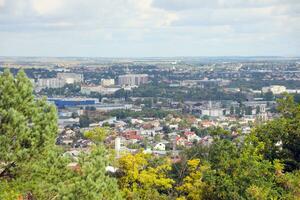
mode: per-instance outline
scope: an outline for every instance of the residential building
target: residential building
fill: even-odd
[[[110,86],[114,86],[115,84],[115,80],[113,79],[101,79],[101,86],[106,87]]]
[[[38,79],[36,83],[35,84],[36,90],[40,90],[44,88],[60,88],[64,86],[65,84],[65,83],[62,79],[56,78],[48,78],[46,79]]]
[[[118,84],[124,86],[122,85],[127,86],[125,85],[133,86],[137,86],[139,85],[148,83],[148,75],[146,74],[125,74],[127,75],[122,75],[118,77]]]
[[[274,94],[280,94],[286,92],[287,90],[285,86],[275,85],[271,85],[273,86],[263,87],[262,89],[262,93],[272,92]]]
[[[58,73],[57,76],[57,78],[63,80],[66,84],[70,84],[79,83],[83,82],[84,79],[82,74],[74,73]]]
[[[121,88],[115,87],[111,87],[95,86],[82,86],[81,89],[81,93],[84,94],[89,95],[94,92],[95,93],[99,93],[104,95],[108,95],[113,94]]]

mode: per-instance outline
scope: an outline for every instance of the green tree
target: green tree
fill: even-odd
[[[283,189],[276,181],[276,168],[274,164],[269,161],[264,159],[260,152],[263,147],[263,143],[261,143],[256,147],[251,144],[250,140],[245,142],[245,144],[241,147],[228,140],[219,140],[213,144],[209,153],[209,160],[211,165],[211,169],[205,173],[203,179],[207,186],[205,189],[204,199],[280,199],[282,196]],[[258,193],[260,198],[256,198]]]
[[[97,143],[102,143],[106,137],[107,135],[108,137],[109,130],[107,128],[103,127],[97,127],[95,128],[85,132],[84,135],[87,138]]]
[[[235,112],[233,111],[235,111],[233,106],[231,106],[230,109],[230,115],[234,115]]]
[[[71,171],[70,177],[64,181],[60,183],[60,188],[58,198],[65,200],[95,200],[93,199],[105,200],[109,199],[113,200],[117,200],[122,199],[121,194],[118,189],[117,180],[106,175],[105,167],[109,165],[109,160],[104,158],[107,157],[107,153],[103,146],[99,145],[94,147],[90,154],[84,153],[79,157],[78,165],[78,169]]]
[[[57,133],[57,117],[55,108],[44,100],[35,99],[32,93],[32,87],[24,72],[21,70],[15,78],[7,69],[0,77],[0,183],[0,199],[9,200],[14,200],[23,197],[29,197],[33,199],[73,199],[121,199],[120,195],[118,191],[116,180],[106,175],[105,168],[109,163],[108,155],[100,143],[92,150],[90,154],[83,154],[77,161],[63,155],[63,150],[55,146],[55,141]],[[75,170],[69,167],[72,161],[78,166]]]
[[[258,114],[262,111],[260,111],[260,106],[256,106],[256,114]]]
[[[259,141],[264,142],[265,145],[263,150],[265,158],[272,161],[276,159],[280,159],[284,162],[286,171],[300,170],[300,113],[300,106],[294,102],[293,97],[289,95],[285,95],[282,99],[278,100],[278,109],[281,115],[281,117],[271,121],[255,129],[254,132]]]
[[[46,103],[44,99],[40,100],[36,100],[32,94],[32,86],[24,71],[20,71],[16,77],[14,77],[7,69],[0,77],[0,155],[1,163],[5,173],[9,173],[13,177],[17,176],[19,170],[12,170],[12,168],[19,168],[20,164],[38,158],[43,152],[47,151],[49,147],[54,145],[55,138],[57,133],[57,120],[55,107],[52,106]]]

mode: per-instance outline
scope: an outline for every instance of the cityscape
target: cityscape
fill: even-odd
[[[0,200],[220,200],[300,200],[300,58],[299,53],[300,3],[292,0],[242,1],[237,0],[223,1],[139,0],[112,1],[26,0],[0,0]]]

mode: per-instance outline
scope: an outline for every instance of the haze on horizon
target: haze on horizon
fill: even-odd
[[[300,0],[294,0],[0,0],[0,56],[80,56],[103,57],[154,57],[177,56],[300,56]]]

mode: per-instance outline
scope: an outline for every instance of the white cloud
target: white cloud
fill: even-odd
[[[296,0],[0,0],[0,55],[7,55],[16,51],[16,54],[27,54],[35,55],[39,53],[43,55],[59,54],[68,55],[128,55],[132,56],[136,55],[153,56],[147,54],[164,55],[203,55],[216,54],[220,55],[237,54],[255,53],[260,54],[283,53],[296,53],[300,51],[300,1]],[[11,50],[11,46],[18,46],[18,49]]]
[[[34,9],[38,14],[43,15],[51,14],[58,10],[59,9],[63,6],[63,0],[50,0],[52,1],[46,0],[32,0],[32,5]]]
[[[1,25],[1,21],[6,24],[6,29],[10,24],[13,29],[15,25],[23,25],[18,28],[29,26],[28,27],[32,28],[33,24],[37,29],[39,25],[43,29],[46,27],[50,27],[54,28],[57,24],[59,29],[64,24],[68,25],[65,27],[69,29],[71,24],[80,29],[113,27],[117,28],[136,27],[155,27],[166,26],[170,24],[176,19],[176,15],[172,12],[152,7],[152,0],[9,0],[9,4],[3,4],[4,8],[4,12],[0,13],[0,27]]]
[[[0,0],[0,8],[4,6],[5,2],[5,0]]]

